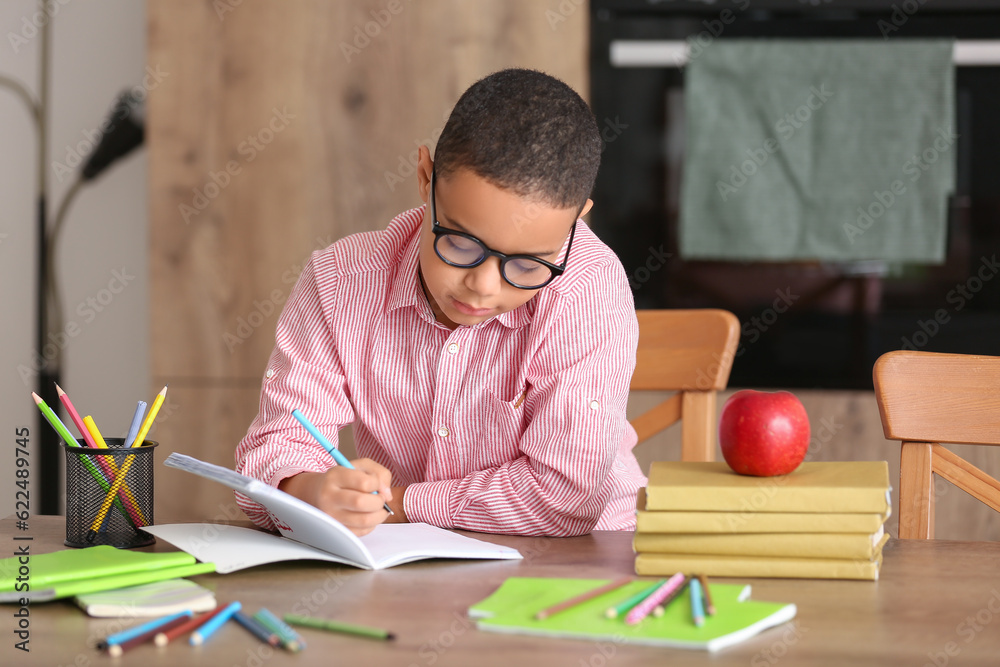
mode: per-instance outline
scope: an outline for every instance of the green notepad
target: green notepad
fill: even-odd
[[[749,600],[751,588],[747,585],[711,583],[710,592],[717,614],[706,617],[703,627],[695,627],[691,617],[688,587],[669,605],[661,618],[650,616],[636,625],[627,625],[622,618],[608,619],[605,614],[606,609],[651,585],[649,580],[639,580],[542,620],[533,618],[537,612],[605,584],[609,580],[510,577],[492,595],[469,609],[469,617],[476,619],[479,629],[493,632],[600,640],[716,651],[744,640],[767,628],[786,622],[796,615],[796,605]]]
[[[151,553],[122,550],[105,545],[79,549],[69,549],[29,556],[27,560],[27,575],[21,575],[21,567],[25,565],[17,556],[0,560],[0,602],[16,602],[21,598],[29,598],[33,603],[81,594],[200,574],[214,571],[214,563],[198,563],[194,557],[184,552]],[[26,582],[29,590],[23,590]]]

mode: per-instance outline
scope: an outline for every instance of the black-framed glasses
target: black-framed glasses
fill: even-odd
[[[437,221],[435,199],[436,171],[432,171],[430,198],[432,222],[432,231],[435,235],[434,248],[438,257],[448,265],[460,268],[473,268],[480,265],[489,257],[494,256],[499,259],[501,276],[507,283],[516,288],[530,290],[542,288],[564,272],[566,267],[576,228],[575,221],[572,227],[566,252],[561,265],[553,264],[533,255],[521,254],[509,255],[493,250],[476,237],[466,233],[444,227]]]

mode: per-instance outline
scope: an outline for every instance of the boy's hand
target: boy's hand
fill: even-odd
[[[339,521],[358,536],[364,536],[389,517],[382,504],[392,502],[391,475],[388,469],[370,459],[359,459],[351,462],[355,466],[354,470],[340,466],[334,466],[324,473],[303,472],[283,480],[278,485],[279,489],[315,506]]]

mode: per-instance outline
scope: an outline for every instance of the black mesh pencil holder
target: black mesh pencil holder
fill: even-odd
[[[82,439],[74,447],[61,443],[66,453],[66,538],[64,544],[70,547],[109,545],[119,548],[132,548],[154,544],[155,538],[141,528],[153,524],[153,462],[154,450],[158,443],[146,439],[140,447],[124,448],[124,438],[106,438],[107,448],[89,448]]]

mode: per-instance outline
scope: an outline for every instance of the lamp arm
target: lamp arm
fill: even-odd
[[[62,298],[58,283],[56,254],[58,242],[69,207],[84,184],[82,177],[78,176],[64,195],[57,210],[51,228],[46,236],[46,252],[48,259],[46,266],[46,278],[45,283],[48,300],[48,326],[50,332],[63,332],[63,317]],[[62,352],[61,346],[57,346],[55,357],[51,360],[55,368],[61,368]]]

